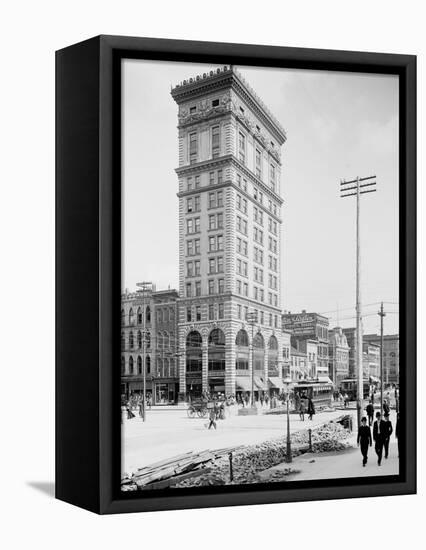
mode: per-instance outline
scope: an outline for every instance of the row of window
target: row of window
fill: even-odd
[[[261,325],[265,325],[265,318],[268,322],[268,326],[271,327],[278,328],[279,316],[271,313],[265,313],[264,311],[255,309],[254,312],[256,316],[257,321],[256,322]],[[243,320],[247,320],[247,316],[249,312],[248,306],[243,306],[237,303],[237,315],[238,319]]]
[[[163,349],[173,347],[175,344],[175,337],[171,334],[165,331],[163,332],[158,332],[153,343],[153,347],[157,347],[157,349]],[[139,330],[135,335],[131,330],[128,335],[128,348],[132,349],[136,348],[141,350],[143,342],[143,334]],[[150,350],[151,347],[151,335],[148,331],[145,334],[145,347]],[[124,331],[121,335],[121,349],[126,349],[126,337]]]
[[[238,279],[236,281],[236,293],[241,296],[248,297],[248,283],[247,283]],[[265,298],[265,291],[261,288],[254,285],[253,288],[253,298],[258,301],[264,302]],[[278,307],[278,295],[272,292],[268,292],[268,304],[275,307]],[[272,287],[275,291],[275,285],[277,285],[277,283],[273,278],[271,282],[274,286]]]
[[[208,320],[224,319],[224,303],[219,303],[217,304],[208,304],[207,310],[204,315],[203,308],[199,305],[192,307],[188,307],[186,311],[186,321],[189,322],[202,321],[206,320],[205,317],[206,315]]]
[[[128,319],[128,325],[132,325],[136,324],[141,325],[143,324],[143,311],[141,307],[138,307],[136,314],[132,307],[130,308],[127,319]],[[151,320],[151,311],[150,306],[147,306],[145,312],[145,322],[150,324]],[[124,325],[126,324],[126,316],[125,311],[123,308],[121,311],[121,324]]]
[[[156,376],[165,377],[173,377],[177,375],[175,371],[175,362],[173,358],[157,358],[156,361],[157,365],[156,372]],[[132,356],[130,356],[128,362],[128,375],[142,375],[143,373],[142,357],[138,355],[136,362]],[[145,358],[145,371],[147,375],[151,375],[151,358],[148,354]],[[121,374],[126,375],[125,361],[125,357],[121,357]]]
[[[223,172],[222,168],[221,169],[209,171],[208,178],[208,182],[210,186],[223,183]],[[186,180],[186,186],[188,191],[200,189],[201,185],[201,176],[202,175],[198,174],[194,176],[188,176]]]

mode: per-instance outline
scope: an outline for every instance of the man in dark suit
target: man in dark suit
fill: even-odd
[[[385,455],[385,459],[387,459],[388,458],[390,437],[393,432],[393,429],[392,424],[389,418],[389,414],[385,412],[384,416],[384,420],[383,423],[385,427],[384,426],[383,440]]]
[[[366,464],[368,459],[368,447],[372,445],[371,428],[367,425],[367,421],[366,417],[362,417],[361,424],[358,430],[357,443],[360,447],[363,458],[363,468]]]
[[[386,432],[386,428],[382,419],[381,421],[381,416],[380,412],[376,412],[376,420],[373,426],[373,438],[375,442],[375,450],[378,457],[378,464],[380,467],[382,458],[384,442],[384,433]]]
[[[372,401],[369,401],[371,402],[367,405],[366,410],[368,418],[368,424],[370,427],[373,423],[374,411],[374,406]]]

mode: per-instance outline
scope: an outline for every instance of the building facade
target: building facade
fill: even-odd
[[[399,337],[398,333],[393,335],[384,335],[383,364],[384,384],[399,384]],[[381,340],[380,335],[374,334],[364,335],[364,341],[381,346]]]
[[[340,385],[340,381],[349,377],[349,357],[350,349],[345,335],[341,327],[336,327],[329,331],[329,377],[337,387]]]
[[[286,139],[283,128],[233,66],[215,70],[183,81],[172,89],[171,94],[178,106],[179,165],[177,169],[179,209],[179,305],[178,335],[180,355],[179,380],[181,398],[206,392],[224,391],[228,395],[250,390],[251,373],[254,368],[257,390],[267,391],[269,378],[282,370],[281,303],[281,154],[280,150]],[[257,319],[253,327],[247,323],[247,313],[256,313]]]
[[[174,403],[177,399],[179,388],[177,342],[177,301],[178,295],[176,290],[157,291],[153,290],[143,293],[139,291],[131,293],[123,293],[121,299],[122,306],[121,313],[121,394],[126,395],[143,392],[144,373],[145,369],[145,384],[147,395],[151,396],[153,404]]]
[[[303,346],[302,342],[309,340],[316,343],[315,377],[328,377],[329,367],[328,353],[329,339],[328,335],[329,323],[328,318],[316,313],[308,313],[303,309],[301,313],[284,312],[282,316],[282,323],[283,329],[290,331],[292,334],[292,346],[296,349],[303,349],[299,346]]]
[[[369,377],[374,381],[378,381],[380,378],[380,346],[376,344],[363,341],[363,370],[365,378]]]

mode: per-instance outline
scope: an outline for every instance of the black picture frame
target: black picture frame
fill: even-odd
[[[408,494],[416,493],[416,56],[372,53],[110,36],[99,36],[56,52],[56,498],[101,514],[221,506]],[[400,228],[400,398],[405,411],[399,476],[329,480],[280,484],[218,487],[167,491],[150,491],[124,494],[120,492],[120,432],[119,403],[120,371],[113,366],[119,364],[121,239],[120,230],[120,96],[121,90],[120,67],[122,58],[161,60],[390,74],[399,75],[400,157],[399,172]]]

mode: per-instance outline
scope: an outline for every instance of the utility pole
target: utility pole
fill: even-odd
[[[383,329],[383,320],[386,315],[384,312],[383,302],[381,302],[381,308],[378,314],[380,316],[381,326],[381,339],[380,362],[380,379],[381,383],[380,402],[380,412],[383,416],[383,388],[384,384],[383,361],[384,340]]]
[[[340,182],[341,198],[356,196],[356,354],[355,358],[357,381],[357,412],[358,426],[360,426],[363,406],[363,378],[363,360],[362,337],[362,323],[361,300],[361,286],[360,281],[361,277],[360,230],[360,196],[366,193],[375,192],[376,181],[371,182],[376,176],[365,177],[361,178],[357,176],[354,180]],[[368,183],[360,183],[368,180]]]

